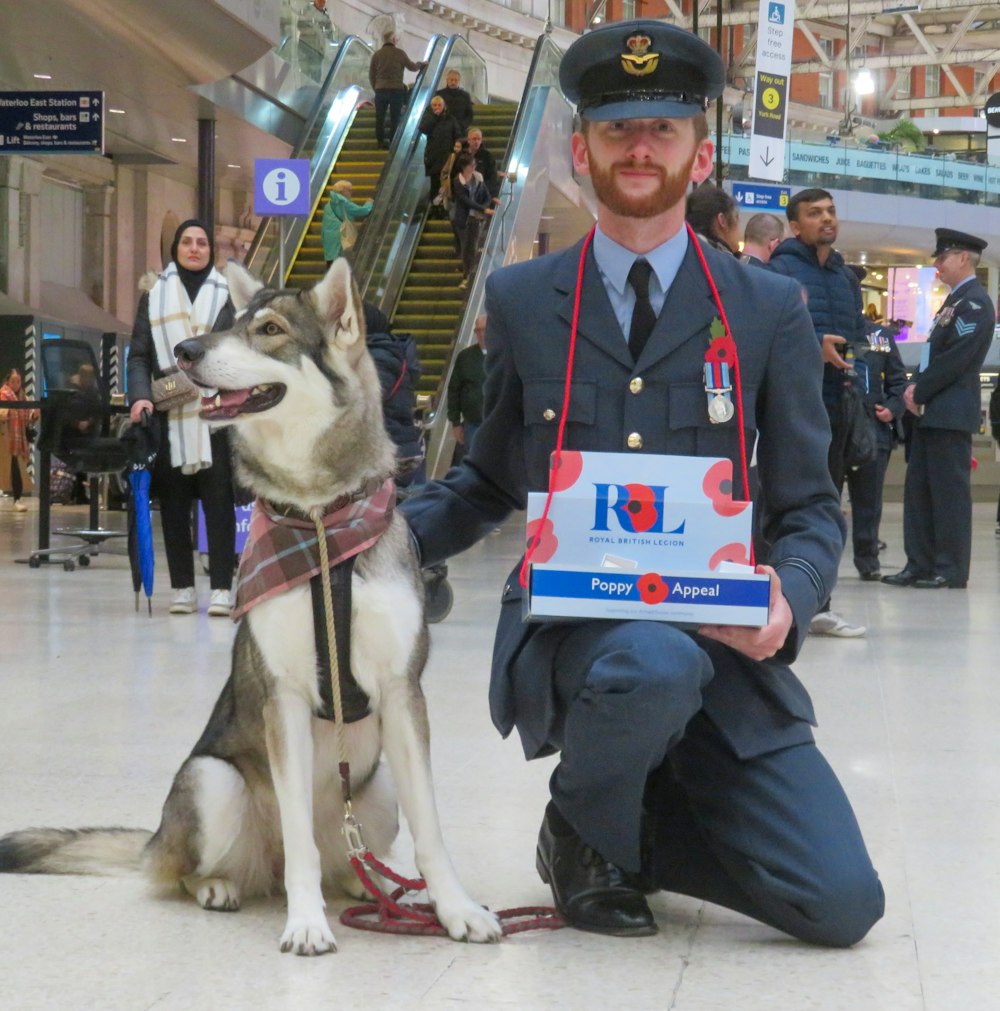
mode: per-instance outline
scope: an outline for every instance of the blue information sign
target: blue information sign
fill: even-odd
[[[733,182],[733,196],[738,205],[747,210],[760,211],[776,210],[782,212],[787,208],[791,194],[789,186],[776,186]]]
[[[45,91],[41,92],[0,92],[0,154],[53,154],[104,153],[104,93],[100,91]]]
[[[254,213],[258,215],[277,215],[296,216],[309,214],[311,207],[309,188],[309,161],[304,159],[256,159],[255,164]]]

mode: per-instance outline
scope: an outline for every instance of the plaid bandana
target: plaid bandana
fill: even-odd
[[[237,621],[254,606],[312,578],[320,572],[320,556],[314,521],[300,514],[292,516],[285,515],[258,497],[252,511],[247,542],[240,559],[237,581],[237,596],[232,618]],[[322,519],[326,531],[329,560],[332,567],[372,546],[390,525],[393,514],[395,499],[395,484],[390,478],[382,482],[370,482],[357,494],[362,497],[344,496],[331,504]]]

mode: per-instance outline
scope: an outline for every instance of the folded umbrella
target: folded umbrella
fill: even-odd
[[[129,501],[128,534],[128,550],[131,568],[136,610],[139,610],[139,589],[141,585],[147,597],[148,612],[151,616],[151,598],[153,590],[155,560],[150,505],[150,470],[158,452],[159,444],[159,427],[145,411],[140,423],[131,427],[122,437],[128,448],[129,462],[128,476],[131,493]]]

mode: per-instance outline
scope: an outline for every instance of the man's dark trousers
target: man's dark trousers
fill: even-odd
[[[375,110],[375,130],[377,143],[381,145],[392,141],[398,127],[406,97],[406,89],[380,89],[375,92],[374,102]],[[388,139],[385,135],[385,119],[387,110],[390,118],[390,129]]]
[[[912,430],[909,459],[904,486],[904,545],[908,563],[921,575],[943,577],[951,583],[966,584],[970,568],[972,515],[971,478],[971,433],[959,430],[925,427],[918,423]]]

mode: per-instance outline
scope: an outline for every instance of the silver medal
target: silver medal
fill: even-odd
[[[734,416],[734,406],[731,400],[721,394],[717,394],[710,401],[708,407],[708,413],[711,422],[716,424],[728,422]]]

